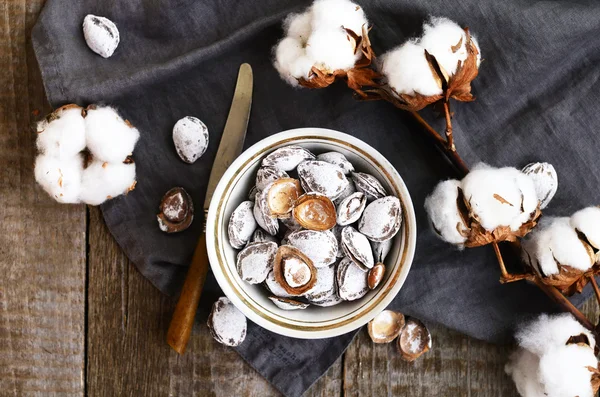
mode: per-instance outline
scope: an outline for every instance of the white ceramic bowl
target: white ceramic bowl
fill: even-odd
[[[252,321],[269,330],[282,335],[299,338],[311,339],[332,337],[349,332],[362,326],[387,307],[400,290],[408,274],[413,258],[416,242],[416,220],[410,195],[401,177],[389,162],[376,150],[362,141],[344,133],[331,130],[315,128],[303,128],[278,133],[260,141],[241,154],[230,166],[216,188],[207,217],[207,249],[212,270],[221,288],[231,301]],[[370,173],[380,181],[391,195],[398,197],[402,204],[402,227],[394,239],[394,244],[385,261],[386,269],[384,278],[379,287],[362,298],[351,302],[344,302],[331,307],[312,306],[304,310],[287,311],[277,308],[268,298],[268,292],[262,284],[252,285],[242,280],[236,270],[236,250],[231,247],[228,241],[227,227],[231,213],[243,201],[248,200],[247,195],[254,183],[256,173],[264,157],[277,148],[293,144],[302,146],[317,154],[329,151],[337,151],[343,153],[358,171]]]

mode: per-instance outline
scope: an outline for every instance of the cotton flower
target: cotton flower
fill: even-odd
[[[309,10],[303,13],[297,14],[292,14],[288,15],[284,21],[284,31],[287,37],[296,39],[300,41],[304,45],[305,45],[312,31],[312,12],[309,8]]]
[[[538,356],[524,349],[519,348],[510,355],[509,360],[505,367],[505,372],[512,377],[519,394],[524,397],[540,397],[544,396],[544,387],[538,378],[538,370],[540,361]]]
[[[398,97],[396,106],[406,110],[417,111],[432,103],[445,99],[451,98],[461,101],[472,101],[473,97],[471,93],[471,81],[477,76],[480,59],[478,45],[468,32],[454,22],[446,18],[438,18],[432,17],[423,27],[423,37],[414,38],[384,54],[379,65],[379,69],[388,85]]]
[[[127,156],[132,154],[135,145],[139,137],[139,131],[125,120],[123,120],[114,108],[106,106],[107,107],[97,107],[88,109],[85,119],[87,146],[94,157],[100,160],[110,162],[121,162],[125,160]]]
[[[518,230],[521,225],[530,218],[531,213],[535,211],[538,202],[533,183],[529,178],[516,169],[508,167],[502,168],[494,168],[480,164],[471,171],[462,181],[462,186],[465,198],[469,203],[473,211],[477,216],[483,228],[491,232],[499,226],[508,226],[514,231]]]
[[[317,0],[312,5],[311,10],[313,17],[313,29],[328,28],[335,28],[342,27],[352,30],[358,34],[361,32],[363,25],[368,23],[363,8],[348,0]]]
[[[410,41],[383,55],[381,63],[381,72],[387,79],[388,84],[399,94],[433,96],[442,94],[442,87],[441,83],[425,58],[424,48],[420,46],[414,41]]]
[[[596,249],[600,248],[600,207],[589,207],[578,211],[571,216],[570,221],[570,226],[585,236],[587,242],[591,244]]]
[[[505,368],[506,373],[512,377],[521,396],[526,397],[538,397],[542,396],[555,397],[592,397],[596,391],[593,387],[592,382],[593,377],[597,377],[590,369],[598,369],[598,362],[594,353],[596,342],[592,333],[575,320],[571,314],[563,314],[551,316],[543,314],[536,320],[522,327],[515,335],[519,348],[512,353]]]
[[[567,266],[582,271],[588,270],[595,263],[595,258],[589,247],[584,241],[580,240],[575,229],[571,226],[569,217],[562,217],[558,218],[546,218],[542,220],[537,228],[532,231],[522,242],[522,246],[525,261],[529,263],[544,276],[557,275],[560,271],[560,266]]]
[[[446,241],[453,244],[461,245],[465,242],[467,238],[461,231],[468,229],[464,222],[456,204],[458,196],[458,190],[461,185],[460,181],[454,180],[448,180],[438,184],[430,196],[425,199],[425,208],[431,221],[433,227],[440,237]]]
[[[467,47],[467,38],[464,29],[454,22],[446,18],[432,17],[423,27],[423,34],[419,41],[420,45],[436,58],[437,62],[449,76],[453,76],[457,69],[459,62],[464,62],[467,58],[468,54]],[[471,37],[478,50],[479,48],[476,41]],[[478,61],[477,66],[479,66],[480,55],[478,55]]]
[[[284,29],[286,36],[274,47],[274,65],[282,78],[292,85],[298,85],[299,81],[306,82],[316,78],[311,71],[313,67],[327,75],[353,68],[356,62],[362,55],[361,51],[357,51],[354,39],[350,37],[346,29],[352,30],[356,35],[361,36],[363,27],[368,23],[362,8],[348,0],[319,0],[303,13],[289,15],[284,22]]]
[[[306,55],[306,51],[303,44],[299,39],[291,37],[285,37],[275,48],[275,57],[274,66],[284,80],[293,86],[297,85],[299,79],[308,79],[311,69],[313,65],[313,61]]]
[[[34,172],[36,181],[40,184],[45,191],[58,202],[63,203],[78,203],[81,189],[81,179],[83,168],[83,158],[79,153],[73,156],[63,159],[56,158],[49,155],[41,155],[36,158]]]
[[[484,164],[479,164],[461,181],[447,181],[440,183],[426,200],[425,208],[434,227],[442,239],[453,244],[464,245],[471,247],[483,245],[495,241],[513,240],[528,233],[535,223],[540,214],[538,208],[539,201],[531,178],[514,168],[494,168]],[[463,218],[468,220],[466,226]]]
[[[536,355],[541,356],[556,347],[566,345],[571,337],[583,334],[588,338],[591,349],[595,349],[596,343],[595,338],[591,332],[580,324],[571,314],[563,313],[564,314],[553,315],[541,314],[536,320],[522,325],[515,334],[515,338],[519,346]]]
[[[96,206],[107,200],[132,190],[135,185],[135,166],[131,160],[126,158],[133,152],[135,144],[139,137],[139,132],[126,121],[121,118],[113,108],[91,106],[86,110],[76,105],[67,105],[58,109],[37,125],[38,136],[36,144],[40,153],[35,162],[35,179],[53,199],[61,203],[77,203],[82,202]],[[88,160],[84,161],[83,151],[88,147]],[[90,160],[92,164],[86,165]]]
[[[307,57],[312,60],[315,66],[324,71],[333,72],[340,69],[345,70],[352,68],[357,60],[354,51],[353,44],[348,40],[346,32],[340,28],[323,28],[313,31],[307,42],[306,53]]]
[[[113,163],[109,163],[98,160],[94,160],[83,172],[81,184],[81,200],[87,204],[98,205],[107,200],[129,192],[135,185],[135,164]]]
[[[77,106],[60,108],[50,116],[51,121],[43,120],[37,124],[37,130],[38,134],[36,144],[39,151],[44,154],[59,159],[67,159],[75,156],[86,147],[85,126],[84,119],[82,115],[82,108]]]
[[[592,373],[587,367],[598,368],[598,363],[593,350],[588,346],[573,345],[560,346],[541,357],[539,365],[539,375],[540,383],[544,385],[546,391],[546,395],[550,397],[568,397],[572,396],[585,397],[591,397],[595,394],[592,388],[591,379]]]

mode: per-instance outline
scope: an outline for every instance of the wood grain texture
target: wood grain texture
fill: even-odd
[[[89,230],[90,248],[89,253],[87,367],[87,391],[89,396],[167,396],[278,396],[278,392],[238,356],[236,352],[219,344],[211,337],[205,324],[197,322],[185,354],[180,356],[165,343],[167,329],[176,301],[163,295],[144,278],[126,258],[108,231],[97,208],[90,208]],[[325,396],[321,392],[335,391],[335,395],[339,395],[341,380],[341,366],[339,361],[315,387],[319,389],[313,396]]]
[[[2,90],[0,101],[0,219],[3,228],[0,234],[0,342],[0,394],[36,396],[61,395],[83,395],[84,391],[85,255],[85,208],[81,206],[63,206],[54,202],[35,183],[33,173],[36,134],[31,128],[32,123],[49,110],[37,64],[28,37],[43,1],[0,1],[0,86]]]
[[[0,237],[0,332],[0,395],[121,396],[276,396],[281,395],[233,351],[214,342],[204,324],[196,324],[187,353],[179,357],[164,341],[175,301],[162,295],[129,262],[108,232],[98,209],[90,208],[86,235],[86,207],[60,205],[53,202],[33,181],[34,134],[30,128],[31,123],[49,111],[37,65],[28,38],[44,0],[8,0],[0,3],[0,86],[3,90],[0,100],[0,217],[4,228]],[[363,329],[347,351],[307,393],[305,397],[358,396],[450,396],[517,397],[512,381],[503,372],[509,348],[477,341],[440,327],[431,327],[434,349],[412,364],[401,360],[393,345],[374,345]],[[584,307],[584,313],[595,321],[600,311],[593,298]]]

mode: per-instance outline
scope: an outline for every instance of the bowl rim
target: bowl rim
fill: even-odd
[[[361,327],[386,308],[396,296],[402,287],[409,273],[415,254],[417,230],[415,213],[411,198],[404,181],[392,164],[377,150],[365,142],[348,134],[335,130],[309,127],[287,130],[264,138],[247,149],[230,165],[217,185],[209,209],[206,221],[206,241],[209,260],[214,276],[224,293],[246,317],[261,327],[281,335],[304,339],[318,339],[336,336],[350,332]],[[354,310],[360,312],[358,315],[338,323],[333,322],[322,327],[301,327],[270,318],[252,308],[231,283],[224,269],[227,265],[221,262],[219,242],[216,237],[219,231],[217,216],[225,207],[224,195],[229,189],[234,180],[239,177],[239,173],[249,161],[259,156],[264,157],[266,151],[284,144],[293,144],[295,140],[311,138],[341,142],[379,166],[386,173],[387,179],[397,188],[402,205],[404,226],[401,230],[405,230],[404,247],[398,258],[400,270],[394,274],[395,278],[385,293],[374,294],[379,299],[370,307],[365,309],[364,305]],[[322,321],[327,322],[339,320],[334,319]],[[347,317],[347,313],[339,318]]]

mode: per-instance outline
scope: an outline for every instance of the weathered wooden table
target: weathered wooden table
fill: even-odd
[[[33,168],[35,134],[31,128],[32,123],[49,110],[37,64],[30,43],[30,33],[44,0],[3,0],[0,7],[0,226],[0,395],[180,396],[270,396],[279,394],[233,351],[214,342],[203,323],[195,328],[187,354],[180,357],[166,345],[165,335],[175,301],[160,294],[127,260],[109,233],[97,208],[56,204],[34,183]],[[503,369],[509,349],[480,342],[440,327],[432,327],[434,349],[415,363],[404,363],[391,345],[374,345],[363,329],[348,350],[308,392],[307,396],[490,396],[506,397],[518,395]],[[592,313],[596,306],[589,303],[586,312]]]

